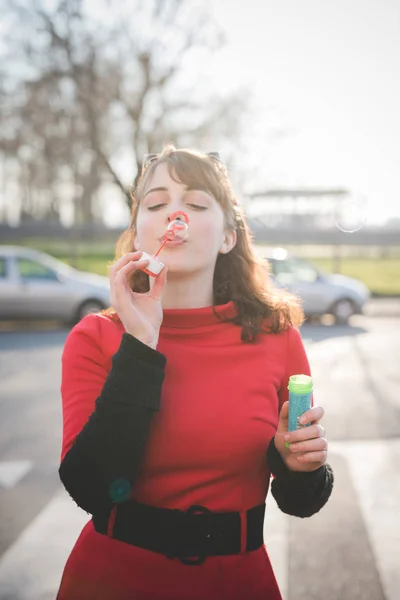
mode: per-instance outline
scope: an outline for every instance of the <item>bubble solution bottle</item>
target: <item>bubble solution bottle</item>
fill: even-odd
[[[288,431],[293,431],[305,426],[299,423],[299,417],[311,408],[311,400],[313,388],[312,378],[309,376],[300,374],[298,375],[292,375],[289,379],[288,389],[289,391],[289,406]]]
[[[183,242],[188,236],[189,217],[184,211],[177,211],[171,215],[170,219],[171,219],[164,236],[160,247],[153,256],[145,252],[142,253],[140,260],[148,259],[149,261],[148,267],[141,269],[150,276],[155,277],[161,272],[165,265],[157,258],[161,251],[168,242]]]

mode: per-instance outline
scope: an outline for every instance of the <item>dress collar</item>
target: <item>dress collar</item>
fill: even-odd
[[[233,301],[231,301],[226,304],[199,308],[183,309],[163,309],[163,320],[162,327],[171,328],[194,328],[218,324],[237,315],[237,310]]]

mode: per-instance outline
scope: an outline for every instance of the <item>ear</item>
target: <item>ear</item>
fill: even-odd
[[[227,254],[233,249],[236,244],[237,239],[237,235],[236,230],[226,230],[225,232],[224,239],[220,247],[219,252],[219,253],[223,254]]]

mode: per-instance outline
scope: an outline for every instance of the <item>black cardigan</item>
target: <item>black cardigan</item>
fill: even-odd
[[[78,505],[92,515],[109,513],[112,504],[129,499],[131,487],[137,476],[145,449],[150,425],[154,412],[159,409],[166,358],[159,352],[150,348],[125,332],[122,338],[121,345],[112,360],[112,366],[92,414],[64,458],[59,469],[60,478],[66,489]],[[290,471],[286,466],[272,440],[267,451],[268,468],[274,476],[271,486],[272,493],[280,509],[287,514],[306,518],[319,511],[327,501],[331,493],[333,484],[333,471],[327,464],[312,472],[302,473]]]

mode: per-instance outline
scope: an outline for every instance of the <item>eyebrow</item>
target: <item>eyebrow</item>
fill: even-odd
[[[196,190],[205,192],[206,193],[212,195],[210,192],[205,189],[203,189],[198,186],[186,186],[185,188],[185,192]],[[164,192],[169,192],[168,188],[164,187],[156,187],[149,190],[148,190],[144,196],[144,198],[149,194],[153,192],[163,191]]]
[[[153,192],[160,191],[167,191],[169,190],[165,187],[155,187],[157,188],[152,188],[146,192],[147,193],[143,196],[145,197],[149,194]]]

